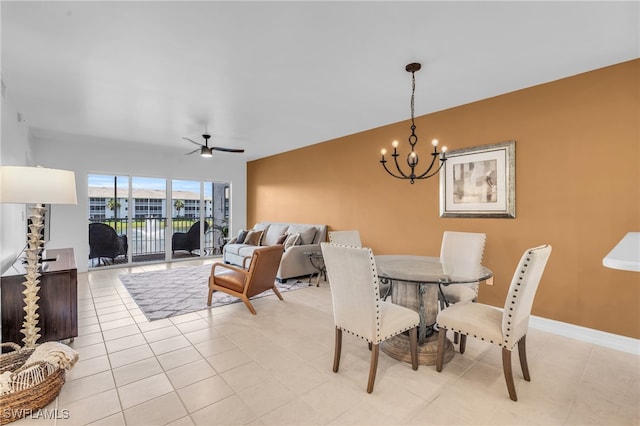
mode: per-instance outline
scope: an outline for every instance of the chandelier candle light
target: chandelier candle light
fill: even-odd
[[[418,154],[415,151],[415,147],[418,141],[418,138],[415,132],[414,109],[415,87],[415,72],[421,69],[421,63],[410,63],[404,69],[412,74],[411,116],[411,134],[408,139],[412,151],[407,156],[407,163],[411,172],[405,173],[398,162],[398,154],[397,149],[399,145],[398,141],[394,140],[392,144],[393,148],[392,156],[395,164],[396,171],[391,171],[387,166],[387,160],[385,159],[386,149],[381,150],[382,157],[380,161],[384,168],[391,176],[401,179],[409,179],[412,185],[416,179],[427,179],[437,174],[446,161],[446,155],[447,147],[443,146],[441,152],[438,152],[438,140],[433,138],[432,143],[433,149],[431,162],[426,170],[420,174],[416,174],[416,170],[419,160]],[[437,169],[432,170],[437,165]],[[439,160],[437,164],[435,160]]]

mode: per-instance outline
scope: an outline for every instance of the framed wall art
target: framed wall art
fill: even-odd
[[[440,217],[511,218],[515,218],[515,140],[500,143],[451,151],[447,153],[447,160],[440,173]]]

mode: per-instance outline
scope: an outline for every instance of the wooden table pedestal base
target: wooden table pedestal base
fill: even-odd
[[[411,363],[410,347],[408,335],[400,334],[389,339],[382,343],[381,350],[393,358],[404,362]],[[438,332],[434,332],[423,344],[418,346],[418,361],[420,365],[435,365],[436,361],[438,342]],[[449,362],[453,358],[454,352],[454,347],[450,340],[446,337],[445,342],[445,348],[444,352],[443,363]]]

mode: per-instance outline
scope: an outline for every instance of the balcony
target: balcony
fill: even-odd
[[[177,251],[171,256],[171,235],[168,230],[168,219],[172,222],[173,232],[187,232],[193,224],[197,222],[199,218],[183,217],[168,218],[162,217],[154,217],[152,218],[135,218],[131,223],[132,228],[129,235],[128,230],[128,219],[90,219],[89,223],[103,223],[114,229],[117,235],[128,235],[128,249],[134,263],[143,262],[162,261],[166,259],[166,250],[168,247],[171,259],[192,258],[199,255],[199,250],[194,250],[192,254],[186,251]],[[224,245],[227,231],[226,222],[210,217],[205,217],[205,221],[209,223],[208,229],[205,233],[203,242],[204,256],[222,255],[222,249]],[[118,264],[126,264],[128,260],[127,256],[120,256],[113,260],[108,258],[94,259],[89,259],[89,268]]]

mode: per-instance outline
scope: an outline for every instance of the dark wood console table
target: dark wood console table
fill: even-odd
[[[38,310],[39,318],[40,336],[38,343],[71,339],[77,336],[77,270],[73,248],[45,250],[45,258],[57,260],[43,262],[40,283]],[[22,255],[0,278],[2,342],[13,342],[23,346],[21,329],[24,317],[23,286],[25,270]]]

